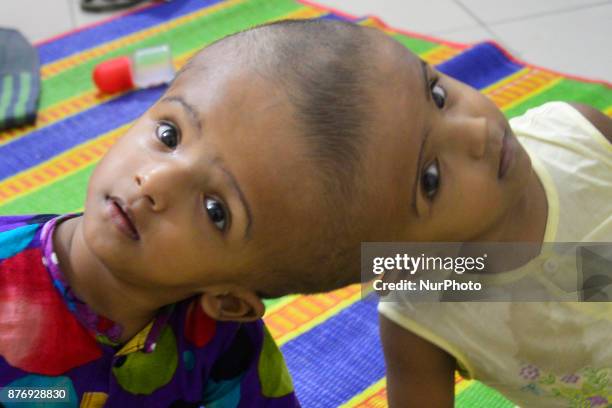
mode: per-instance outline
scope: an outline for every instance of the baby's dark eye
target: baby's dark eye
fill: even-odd
[[[427,198],[432,199],[437,193],[440,181],[439,169],[437,161],[435,161],[426,168],[421,177],[421,182],[423,191]]]
[[[431,84],[431,92],[432,98],[434,102],[439,109],[442,109],[445,105],[447,94],[446,96],[446,91],[439,85],[437,80]]]
[[[179,132],[176,127],[172,124],[167,122],[160,122],[157,126],[156,131],[156,135],[159,140],[170,149],[175,149],[179,142]]]
[[[217,200],[213,198],[206,197],[204,201],[206,210],[210,219],[220,231],[224,231],[227,227],[227,215],[225,210],[222,204]]]

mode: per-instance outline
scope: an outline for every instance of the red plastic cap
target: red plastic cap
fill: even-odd
[[[129,57],[125,56],[104,61],[96,66],[93,73],[93,80],[98,88],[103,92],[108,93],[112,93],[124,91],[133,88],[134,84],[132,76],[131,61]]]

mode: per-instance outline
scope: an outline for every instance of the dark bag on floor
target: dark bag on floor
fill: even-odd
[[[39,59],[37,51],[20,32],[10,29],[0,28],[0,131],[10,128],[33,123],[36,117],[40,88]]]

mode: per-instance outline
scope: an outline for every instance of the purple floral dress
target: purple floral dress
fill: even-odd
[[[124,345],[117,342],[122,330],[117,324],[97,314],[73,295],[63,278],[53,251],[51,237],[56,224],[62,217],[50,215],[0,217],[0,406],[133,407],[206,407],[210,408],[259,407],[298,407],[290,377],[281,353],[261,321],[246,324],[214,321],[204,313],[195,299],[189,299],[163,308],[151,323]],[[38,390],[37,399],[26,394],[16,394],[22,390]]]

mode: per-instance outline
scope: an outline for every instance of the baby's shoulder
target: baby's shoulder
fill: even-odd
[[[591,106],[580,103],[572,102],[568,104],[576,110],[596,128],[611,144],[612,142],[612,119],[600,111],[596,109]]]
[[[520,116],[512,118],[509,122],[514,132],[523,144],[533,148],[532,151],[538,155],[545,154],[555,154],[558,149],[569,151],[580,152],[580,156],[593,157],[607,156],[612,150],[612,123],[608,117],[590,106],[577,103],[556,101],[549,102],[529,110]]]

